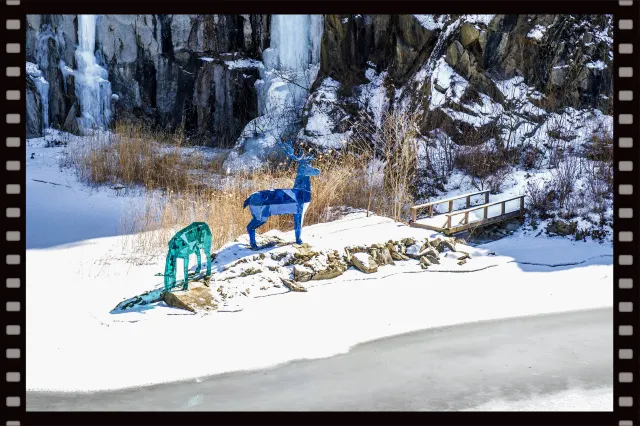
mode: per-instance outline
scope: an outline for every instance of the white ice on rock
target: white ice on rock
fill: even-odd
[[[79,100],[81,113],[79,124],[81,128],[87,130],[95,128],[106,129],[109,124],[111,116],[111,88],[107,70],[98,64],[95,53],[96,41],[96,15],[78,15],[78,39],[79,43],[75,55],[78,68],[75,77],[76,94]]]
[[[42,121],[42,127],[43,133],[49,126],[49,90],[50,86],[39,67],[35,64],[31,62],[26,62],[26,73],[33,81],[41,101],[42,109],[41,113]]]
[[[310,88],[315,79],[319,69],[320,47],[323,29],[323,15],[272,15],[271,20],[271,32],[270,47],[263,51],[263,66],[258,66],[261,78],[255,83],[258,94],[258,110],[259,116],[247,124],[234,149],[225,162],[225,167],[231,170],[248,169],[261,167],[267,156],[276,149],[277,143],[283,136],[297,132],[299,125],[299,117]]]
[[[539,41],[543,38],[547,28],[541,25],[536,25],[535,27],[531,29],[527,35],[528,38],[534,39]]]

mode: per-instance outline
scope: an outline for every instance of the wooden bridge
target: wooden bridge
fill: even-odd
[[[487,225],[523,217],[524,213],[524,196],[520,196],[493,202],[489,202],[489,191],[485,190],[461,195],[424,204],[413,206],[410,226],[429,229],[449,235]],[[448,209],[446,213],[434,215],[434,207],[443,204],[447,204]],[[454,210],[454,202],[465,199],[466,205],[463,210]],[[483,197],[483,203],[472,207],[471,202],[472,197]],[[427,209],[427,217],[418,219],[418,211]]]

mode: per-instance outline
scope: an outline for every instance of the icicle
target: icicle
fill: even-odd
[[[264,67],[260,68],[260,79],[256,81],[255,87],[258,94],[258,112],[259,116],[246,125],[238,144],[243,147],[243,155],[235,153],[228,158],[225,164],[232,169],[250,167],[259,167],[265,156],[277,146],[276,142],[287,135],[294,134],[299,130],[301,112],[308,96],[308,92],[318,73],[320,60],[320,48],[323,29],[323,15],[271,15],[271,28],[270,47],[263,51],[263,61]]]
[[[111,98],[111,86],[108,80],[108,72],[97,63],[95,51],[96,37],[96,15],[78,15],[78,38],[79,44],[75,54],[77,65],[77,70],[75,78],[76,95],[79,99],[81,114],[79,121],[80,127],[87,129],[98,127],[104,129],[108,127],[111,116],[110,106]]]

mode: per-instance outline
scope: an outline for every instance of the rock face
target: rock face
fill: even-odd
[[[38,137],[42,136],[42,106],[40,96],[32,80],[28,78],[26,80],[26,93],[25,97],[26,105],[26,134],[27,138]]]
[[[361,111],[373,112],[380,106],[421,112],[420,125],[423,132],[441,128],[457,143],[464,144],[469,133],[487,139],[501,130],[497,114],[481,117],[480,109],[508,110],[510,94],[499,82],[511,81],[509,88],[522,84],[531,89],[526,101],[551,111],[562,107],[595,108],[607,113],[612,99],[613,17],[604,15],[325,15],[318,73],[312,85],[302,118],[300,137],[313,143],[335,147],[348,136],[349,122],[357,119]],[[258,115],[258,96],[255,86],[259,79],[263,52],[270,44],[270,15],[152,15],[100,15],[97,21],[96,42],[98,62],[108,70],[114,96],[112,107],[115,119],[143,121],[171,131],[182,129],[196,143],[225,147],[233,146],[245,125]],[[74,91],[75,47],[77,43],[77,15],[28,15],[26,33],[26,58],[41,67],[49,84],[49,122],[55,127],[72,131],[79,108]],[[37,127],[35,113],[40,107],[32,91],[28,96],[31,135]]]
[[[107,70],[115,97],[112,108],[116,120],[142,120],[170,131],[182,129],[197,142],[208,145],[225,146],[233,145],[244,125],[257,115],[257,96],[253,86],[258,76],[254,59],[261,59],[262,50],[269,45],[269,19],[266,15],[102,15],[97,18],[96,42],[99,57]],[[46,77],[52,88],[50,95],[50,121],[53,126],[67,130],[64,123],[69,123],[68,114],[78,114],[71,72],[75,69],[74,47],[77,43],[77,15],[30,15],[28,19],[26,59],[37,64],[46,70]],[[47,60],[48,66],[43,67],[42,61]],[[61,59],[67,68],[60,64]]]

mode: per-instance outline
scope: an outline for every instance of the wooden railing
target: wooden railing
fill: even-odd
[[[452,217],[463,214],[464,216],[463,220],[459,222],[456,226],[465,225],[469,225],[469,213],[482,209],[483,209],[483,218],[477,222],[481,222],[488,219],[488,208],[495,205],[501,205],[501,212],[500,216],[505,215],[506,208],[505,203],[516,200],[520,200],[519,210],[514,210],[513,212],[519,211],[521,215],[524,213],[524,195],[491,203],[487,203],[474,207],[446,214],[447,219],[446,224],[447,229],[451,228]]]
[[[461,195],[445,199],[414,206],[411,209],[411,214],[413,223],[417,220],[417,214],[418,210],[422,209],[427,208],[429,217],[433,217],[434,206],[439,204],[448,203],[448,213],[451,213],[453,210],[453,202],[460,199],[466,198],[466,207],[467,209],[471,207],[471,197],[478,195],[484,195],[485,203],[489,203],[489,190],[480,191]],[[451,221],[448,219],[449,223]]]

